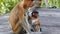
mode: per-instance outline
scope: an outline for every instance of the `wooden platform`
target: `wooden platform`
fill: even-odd
[[[48,8],[50,9],[46,8],[39,8],[39,11],[38,9],[40,17],[41,21],[40,20],[41,23],[42,33],[38,32],[39,33],[36,32],[32,34],[60,34],[60,9],[52,9]],[[9,20],[8,22],[9,18],[8,20],[9,14],[5,14],[7,15],[0,16],[0,34],[13,34],[9,26]]]

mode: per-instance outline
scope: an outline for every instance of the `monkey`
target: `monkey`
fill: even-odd
[[[41,32],[40,21],[40,19],[37,11],[35,10],[34,10],[29,17],[29,22],[31,26],[32,24],[32,28],[31,31],[36,32]]]
[[[17,4],[11,11],[9,17],[9,24],[13,32],[13,33],[18,34],[20,33],[21,34],[21,33],[24,29],[28,32],[30,32],[28,29],[26,22],[26,19],[24,14],[27,13],[29,7],[32,7],[34,5],[33,0],[24,0],[18,3]]]
[[[28,12],[28,8],[34,6],[34,2],[32,2],[36,0],[24,0],[18,3],[17,4],[11,11],[9,17],[9,24],[13,32],[13,33],[17,34],[21,33],[20,34],[24,31],[24,29],[28,32],[30,32],[27,25],[26,20],[25,16],[26,18],[25,14]]]

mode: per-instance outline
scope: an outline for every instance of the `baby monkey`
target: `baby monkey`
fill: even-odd
[[[40,23],[40,19],[37,11],[33,11],[31,14],[31,16],[29,16],[29,22],[32,27],[31,31],[36,32],[40,32],[41,30]]]

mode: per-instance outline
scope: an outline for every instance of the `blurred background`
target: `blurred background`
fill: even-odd
[[[23,0],[0,0],[0,15],[2,15],[10,12],[10,10],[19,2]],[[55,5],[56,8],[60,8],[60,0],[42,0],[41,8],[42,6],[43,8],[50,7],[54,7]]]
[[[43,32],[43,34],[60,34],[60,0],[42,0],[41,7],[43,7],[37,11],[39,11],[40,21],[41,23],[42,32]],[[0,0],[0,34],[11,34],[12,31],[11,30],[9,25],[9,14],[11,10],[19,2],[23,0]],[[52,8],[54,8],[52,9]],[[43,8],[43,9],[42,9]],[[51,9],[50,8],[51,8]]]

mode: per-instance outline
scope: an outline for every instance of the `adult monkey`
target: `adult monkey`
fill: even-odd
[[[33,6],[34,5],[33,0],[24,0],[20,2],[12,9],[9,17],[9,22],[11,23],[9,23],[12,30],[15,34],[18,34],[22,32],[24,28],[27,32],[30,32],[30,30],[29,30],[27,25],[26,22],[25,15],[23,14],[27,13],[28,8]]]

